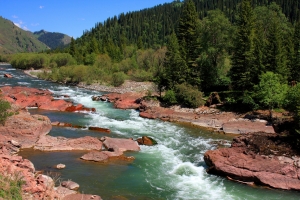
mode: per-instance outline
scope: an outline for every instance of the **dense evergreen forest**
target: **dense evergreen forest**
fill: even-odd
[[[84,31],[83,35],[76,40],[72,39],[69,47],[38,54],[17,54],[11,57],[10,61],[13,66],[23,68],[51,68],[51,73],[46,71],[40,77],[57,81],[71,83],[85,82],[89,84],[97,82],[111,84],[117,86],[123,83],[125,79],[131,79],[137,81],[155,81],[163,95],[162,100],[168,105],[179,104],[191,107],[197,107],[204,104],[203,97],[207,97],[213,92],[218,92],[221,99],[227,106],[241,110],[269,109],[271,118],[273,108],[283,108],[295,113],[295,118],[300,119],[300,87],[298,83],[300,79],[300,26],[299,17],[300,3],[296,0],[186,0],[182,2],[178,0],[171,3],[161,5],[139,11],[124,13],[108,19],[102,23],[96,23],[95,27],[88,31]]]

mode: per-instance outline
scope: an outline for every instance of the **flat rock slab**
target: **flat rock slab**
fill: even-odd
[[[100,151],[92,151],[82,156],[81,159],[89,161],[100,162],[106,162],[110,160],[123,160],[130,161],[134,160],[134,157],[131,156],[129,157],[124,156],[122,152],[118,152]]]
[[[296,167],[292,165],[288,164],[281,164],[278,160],[274,159],[270,159],[257,155],[247,155],[243,153],[244,149],[234,148],[224,148],[220,149],[211,151],[207,151],[204,156],[205,161],[209,167],[209,171],[213,173],[222,175],[227,176],[234,179],[247,182],[254,182],[260,184],[266,185],[274,188],[290,190],[300,190],[300,170]]]
[[[102,138],[103,144],[108,150],[116,152],[133,151],[140,151],[140,148],[137,142],[131,139],[116,138],[104,137]]]
[[[42,150],[43,151],[47,151],[72,150],[101,150],[102,148],[102,143],[99,139],[92,137],[88,136],[80,138],[72,139],[61,137],[54,137],[50,136],[46,135],[48,136],[43,136],[37,141],[35,147],[34,145],[34,149]]]
[[[66,196],[62,199],[65,200],[102,200],[102,198],[101,197],[97,195],[85,194],[71,194]]]
[[[223,132],[226,133],[231,133],[235,134],[248,133],[260,132],[271,133],[275,133],[275,132],[272,126],[268,126],[267,127],[266,122],[254,121],[255,122],[249,121],[245,121],[247,120],[241,121],[243,120],[239,120],[237,121],[231,121],[223,124]]]

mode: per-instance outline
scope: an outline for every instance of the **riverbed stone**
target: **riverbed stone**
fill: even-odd
[[[140,148],[137,142],[131,139],[117,138],[106,137],[102,137],[102,140],[104,140],[103,144],[107,150],[116,152],[120,151],[122,152],[127,151],[140,151]]]
[[[64,164],[60,164],[62,163],[58,164],[54,167],[56,168],[59,169],[63,169],[67,166]]]
[[[61,184],[61,186],[65,187],[71,190],[78,190],[80,186],[79,185],[78,183],[68,180],[69,181],[63,181]]]

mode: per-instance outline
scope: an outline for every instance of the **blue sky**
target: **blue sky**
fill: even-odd
[[[32,32],[43,29],[50,32],[58,32],[63,33],[75,38],[80,37],[84,30],[89,30],[95,26],[96,22],[102,22],[108,18],[120,14],[152,7],[156,5],[172,2],[174,0],[0,0],[0,16],[6,19],[13,21],[16,25],[25,30],[28,30]]]

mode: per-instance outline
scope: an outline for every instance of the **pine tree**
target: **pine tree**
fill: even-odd
[[[292,63],[291,73],[292,81],[295,81],[300,82],[300,21],[297,21],[295,27],[293,43],[294,43],[294,57]]]
[[[239,16],[237,23],[237,32],[234,46],[233,50],[234,52],[232,58],[232,67],[230,71],[230,76],[232,84],[233,89],[243,91],[251,89],[253,86],[251,82],[251,64],[253,57],[252,55],[253,51],[254,23],[253,16],[253,11],[251,5],[250,0],[243,0],[240,7]]]
[[[178,84],[182,84],[182,83],[186,82],[186,78],[188,74],[188,68],[185,62],[181,56],[179,44],[175,33],[173,32],[170,36],[164,63],[164,69],[161,74],[160,77],[160,84],[161,86],[165,86],[167,90],[172,89],[174,89],[174,86]]]
[[[187,82],[192,85],[200,87],[201,82],[200,77],[200,67],[198,67],[196,62],[197,56],[198,47],[197,40],[197,34],[196,30],[199,23],[198,14],[197,14],[194,2],[191,0],[186,0],[183,6],[179,21],[178,30],[178,43],[179,41],[181,55],[184,60],[189,68],[189,74],[187,77]]]
[[[75,42],[74,38],[72,36],[71,40],[69,52],[74,58],[76,54],[76,49]]]

